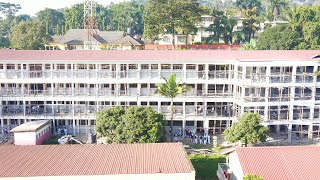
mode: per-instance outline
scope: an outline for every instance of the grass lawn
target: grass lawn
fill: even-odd
[[[225,161],[225,157],[226,156],[213,154],[208,156],[205,156],[201,154],[196,154],[198,155],[189,155],[189,157],[195,169],[196,173],[196,179],[207,180],[218,180],[216,174],[218,166],[218,163],[224,163]]]

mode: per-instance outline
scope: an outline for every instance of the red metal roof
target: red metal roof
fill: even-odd
[[[175,51],[167,50],[139,50],[135,51],[131,50],[118,51],[114,50],[89,51],[81,50],[51,51],[39,50],[0,50],[0,60],[115,60],[113,61],[122,60],[134,61],[141,60],[155,60],[166,61],[175,60],[179,61],[208,60],[224,60],[255,61],[291,60],[311,60],[315,56],[320,54],[320,50],[301,50],[279,51],[244,51],[222,50],[179,50]]]
[[[23,177],[46,176],[74,176],[97,175],[126,174],[143,174],[166,173],[192,173],[194,169],[181,143],[163,143],[161,144],[121,144],[99,145],[60,145],[26,146],[0,146],[0,177]]]
[[[258,147],[236,148],[236,152],[238,156],[244,175],[249,174],[256,174],[263,177],[266,180],[314,180],[320,178],[320,173],[319,169],[320,163],[320,146],[289,146],[281,147]]]

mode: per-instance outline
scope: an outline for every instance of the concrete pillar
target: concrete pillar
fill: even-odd
[[[182,121],[183,125],[183,139],[185,136],[186,122],[186,104],[187,103],[183,102],[183,123]]]
[[[209,64],[205,64],[205,79],[208,80],[209,80]]]
[[[159,79],[162,79],[161,72],[161,63],[159,63],[158,66],[158,75]]]
[[[141,70],[141,64],[137,64],[138,68],[137,66],[137,76],[136,76],[138,80],[140,80]]]
[[[209,121],[206,117],[203,123],[204,125],[204,134],[208,134],[209,132]]]
[[[187,73],[186,64],[183,64],[182,72],[183,70],[182,81],[184,81],[185,82],[187,78]]]
[[[280,129],[281,125],[276,125],[276,133],[279,134],[280,134]]]
[[[74,113],[75,109],[75,106],[73,101],[73,109],[72,113],[73,115],[72,123],[74,123],[72,125],[73,129],[72,127],[73,131],[73,135],[76,135],[76,125],[75,112]]]
[[[292,124],[290,124],[292,123],[288,124],[287,128],[288,126],[288,142],[291,143],[292,139]]]

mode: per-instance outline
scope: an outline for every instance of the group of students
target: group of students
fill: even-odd
[[[193,134],[192,133],[191,138],[192,142],[195,144],[202,144],[207,145],[205,144],[210,144],[211,140],[211,139],[210,135],[207,134],[198,136],[196,133],[195,135]]]

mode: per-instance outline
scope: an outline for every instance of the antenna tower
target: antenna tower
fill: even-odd
[[[97,3],[93,0],[85,0],[84,7],[84,50],[97,50],[97,42],[94,37],[97,35],[97,31],[96,14],[96,9]]]

